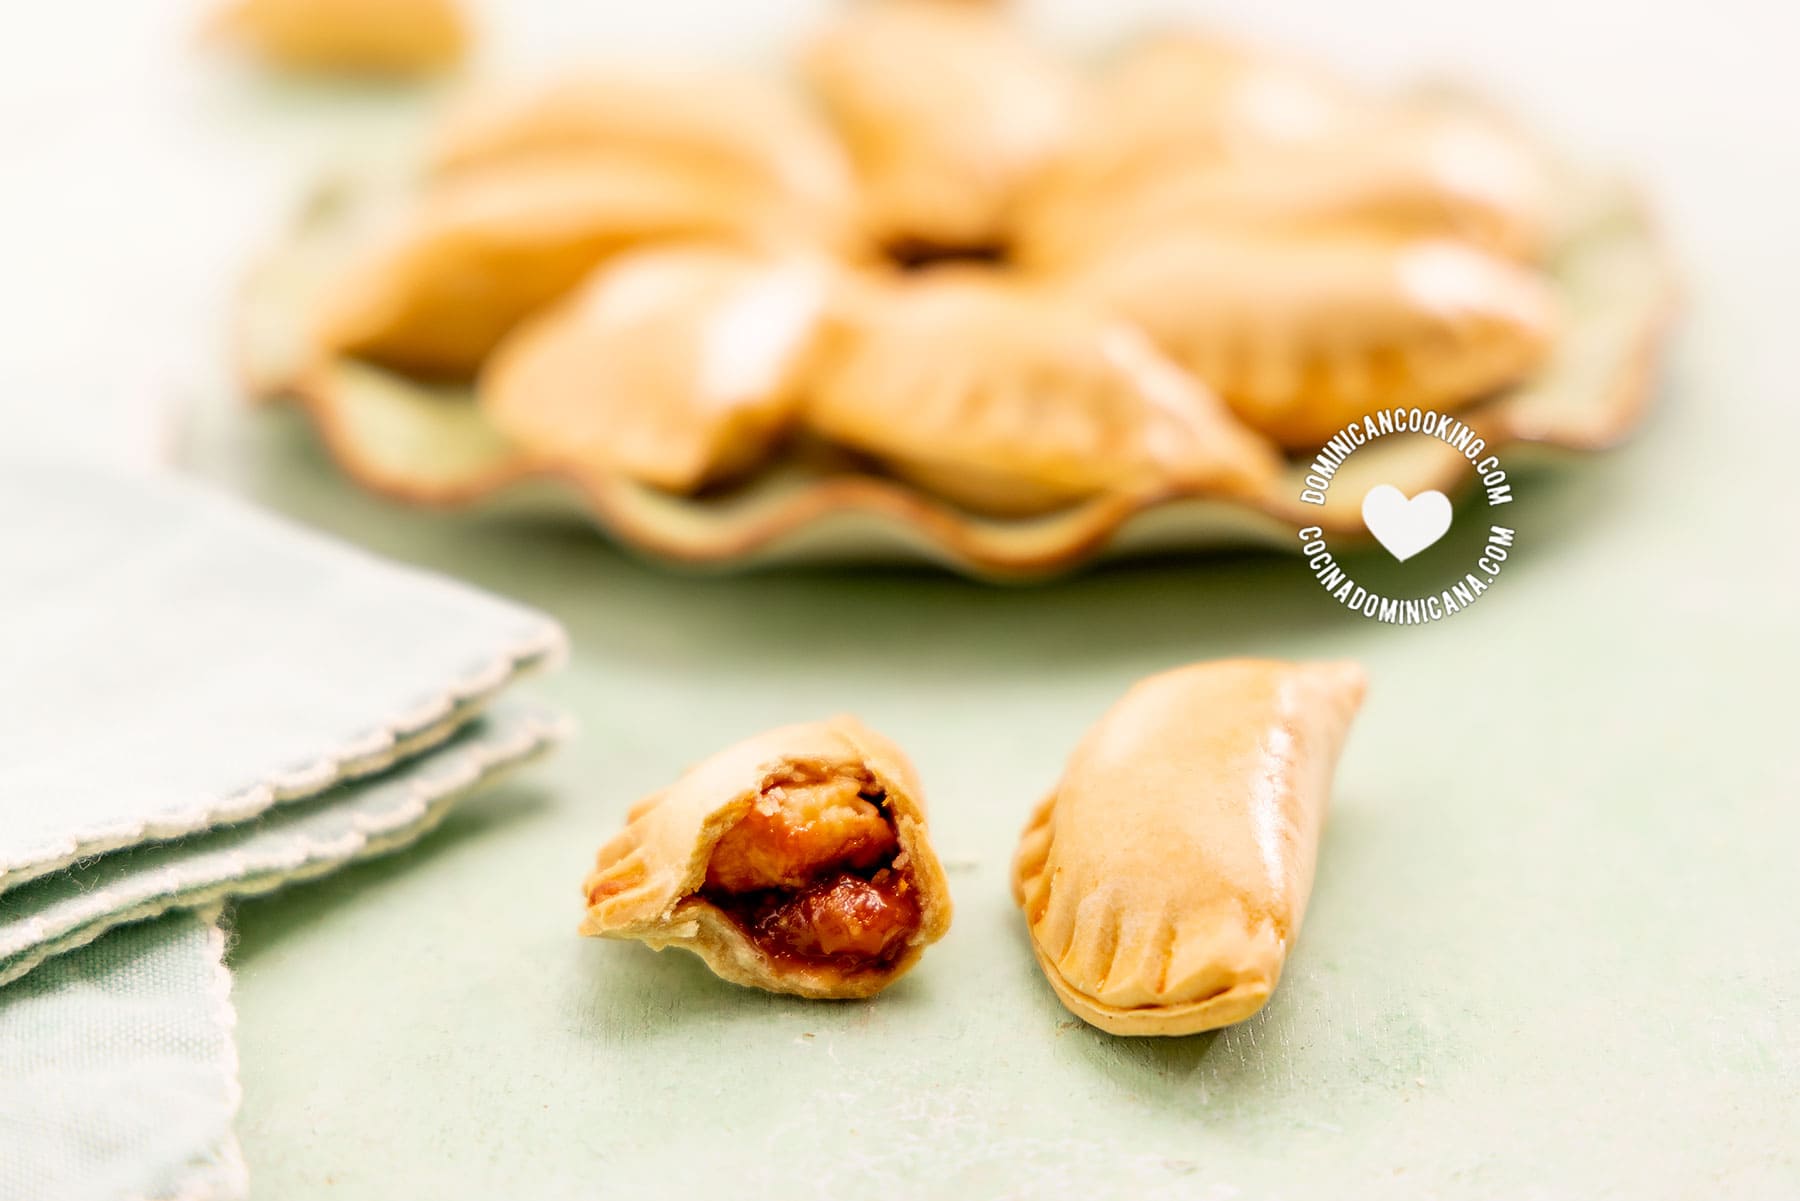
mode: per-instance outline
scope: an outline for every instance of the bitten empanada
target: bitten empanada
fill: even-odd
[[[1138,682],[1082,739],[1056,788],[1031,816],[1015,859],[1013,896],[1024,912],[1034,955],[1060,1000],[1074,1016],[1111,1034],[1184,1035],[1241,1021],[1259,1010],[1276,987],[1306,907],[1335,761],[1364,689],[1364,673],[1355,664],[1231,660],[1196,664]]]
[[[783,198],[830,224],[848,225],[853,199],[853,179],[848,159],[823,122],[794,93],[771,80],[736,73],[689,74],[595,68],[567,73],[534,87],[503,87],[476,93],[454,109],[438,133],[432,161],[440,172],[460,172],[544,159],[626,159],[675,168],[714,180],[719,190]]]
[[[806,398],[805,421],[827,438],[875,456],[896,474],[973,510],[1010,515],[1044,512],[1094,496],[1171,487],[1228,495],[1254,495],[1274,478],[1280,463],[1271,446],[1239,424],[1205,387],[1164,358],[1138,331],[1075,298],[961,269],[939,269],[866,290],[841,316],[842,326],[827,338]]]
[[[767,259],[725,248],[693,246],[640,251],[608,263],[570,297],[510,335],[484,368],[477,390],[479,402],[496,426],[523,449],[551,463],[612,471],[665,490],[686,493],[736,474],[760,461],[797,414],[799,371],[821,316],[828,287],[827,268],[811,258]]]
[[[946,0],[871,0],[859,4],[813,44],[802,68],[845,142],[864,185],[871,234],[902,258],[935,252],[995,248],[1004,244],[1004,220],[1021,184],[1055,152],[1068,133],[1078,89],[1073,74],[1025,40],[1005,18],[982,5]]]
[[[1375,408],[1412,406],[1450,412],[1525,378],[1549,356],[1556,326],[1555,302],[1544,282],[1527,268],[1463,243],[1441,239],[1400,241],[1370,236],[1275,238],[1239,233],[1190,231],[1106,254],[1077,276],[1072,286],[1142,328],[1166,354],[1215,388],[1241,420],[1292,450],[1311,450]]]
[[[333,291],[315,329],[321,347],[429,378],[470,378],[499,340],[530,312],[560,297],[612,254],[661,240],[704,239],[745,246],[783,247],[810,243],[807,218],[784,204],[722,192],[705,177],[670,165],[647,162],[547,160],[515,163],[438,182],[390,239],[353,268]]]
[[[817,999],[872,996],[906,972],[949,927],[952,907],[943,871],[929,841],[919,785],[911,765],[897,747],[846,715],[829,720],[771,730],[716,754],[631,809],[626,829],[603,847],[583,887],[588,909],[581,933],[692,950],[719,976],[734,983]]]

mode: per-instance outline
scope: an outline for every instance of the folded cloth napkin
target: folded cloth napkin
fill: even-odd
[[[250,818],[281,802],[318,794],[342,778],[375,772],[448,736],[516,676],[561,650],[561,630],[543,616],[436,577],[387,564],[183,482],[109,476],[89,469],[34,462],[0,465],[0,892],[94,854]]]
[[[169,910],[203,910],[405,844],[435,824],[455,798],[551,745],[563,724],[545,712],[495,697],[521,674],[560,655],[563,633],[542,615],[430,575],[399,568],[290,526],[187,482],[106,474],[90,468],[0,460],[0,986],[0,1197],[236,1197],[244,1191],[229,1132],[235,1089],[218,935],[212,919]],[[100,1054],[117,1040],[80,1033],[105,1024],[109,1006],[150,1021],[124,1056]],[[223,1119],[142,1123],[166,1098],[192,1096],[196,1116],[222,1106]],[[208,1031],[225,1030],[221,1052]]]
[[[30,882],[0,900],[0,986],[19,978],[50,956],[93,940],[110,928],[179,907],[192,907],[267,892],[293,881],[319,876],[345,863],[402,847],[436,825],[454,800],[546,749],[559,735],[561,722],[542,711],[504,704],[456,732],[444,747],[373,777],[347,781],[311,800],[279,806],[254,819],[204,834],[116,851]]]

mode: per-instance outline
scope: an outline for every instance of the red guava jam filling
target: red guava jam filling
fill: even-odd
[[[749,811],[719,841],[709,861],[703,897],[733,919],[751,941],[771,957],[856,971],[891,962],[901,954],[922,920],[914,887],[895,861],[899,852],[897,835],[882,789],[868,776],[798,772],[767,786]]]

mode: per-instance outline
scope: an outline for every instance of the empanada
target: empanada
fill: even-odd
[[[1033,953],[1060,1000],[1075,1017],[1118,1035],[1184,1035],[1241,1021],[1259,1010],[1276,987],[1307,903],[1334,764],[1364,689],[1364,674],[1355,664],[1233,660],[1195,664],[1138,682],[1081,740],[1054,792],[1037,808],[1025,830],[1014,865],[1014,896],[1027,920]]]
[[[805,420],[825,437],[876,457],[896,473],[973,510],[1012,515],[1044,512],[1100,494],[1175,488],[1229,495],[1253,495],[1273,481],[1280,463],[1270,445],[1237,423],[1211,393],[1155,350],[1139,331],[1063,294],[964,269],[938,268],[862,294],[823,349],[807,394]]]
[[[1054,153],[1068,133],[1077,91],[1074,75],[1029,44],[1005,18],[983,5],[944,0],[872,0],[861,2],[813,45],[802,67],[840,133],[864,183],[871,233],[903,260],[945,251],[994,250],[1004,244],[1004,218],[1020,184]]]
[[[1118,199],[1173,175],[1234,162],[1245,154],[1282,146],[1298,146],[1330,136],[1361,118],[1372,100],[1344,81],[1313,64],[1221,38],[1195,33],[1178,33],[1148,39],[1131,50],[1100,80],[1064,148],[1024,189],[1019,206],[1018,252],[1028,260],[1042,261],[1091,226]]]
[[[1361,118],[1375,98],[1332,70],[1300,56],[1203,31],[1180,31],[1143,39],[1119,60],[1096,91],[1094,129],[1107,128],[1120,163],[1132,158],[1139,170],[1160,170],[1210,158],[1228,158],[1274,145],[1297,145],[1327,137]]]
[[[823,264],[810,258],[765,259],[722,247],[680,247],[640,251],[608,263],[572,295],[504,340],[481,374],[477,398],[496,426],[522,448],[546,461],[617,472],[660,488],[684,493],[739,472],[760,460],[797,411],[799,371],[822,312],[829,276]]]
[[[785,198],[827,223],[848,225],[854,197],[850,162],[823,122],[780,84],[754,76],[719,73],[706,75],[593,69],[568,73],[534,87],[499,88],[474,94],[453,110],[439,132],[432,160],[440,171],[464,171],[540,159],[628,159],[674,168],[714,180],[720,190]]]
[[[1530,260],[1541,248],[1547,227],[1547,178],[1539,158],[1496,122],[1460,112],[1399,110],[1366,119],[1326,137],[1248,149],[1224,161],[1171,166],[1129,187],[1111,189],[1083,208],[1042,208],[1020,239],[1020,257],[1040,267],[1090,257],[1107,248],[1155,239],[1188,229],[1301,235],[1336,232],[1364,232],[1383,236],[1455,238],[1508,257]]]
[[[1540,277],[1525,268],[1465,244],[1446,240],[1396,241],[1379,237],[1279,238],[1232,232],[1192,232],[1151,240],[1102,257],[1080,274],[1072,286],[1142,328],[1169,356],[1215,388],[1243,421],[1291,450],[1313,450],[1350,421],[1381,407],[1458,408],[1527,377],[1551,350],[1556,323],[1555,301]]]
[[[804,215],[784,204],[718,191],[707,179],[674,167],[643,162],[551,160],[519,163],[438,182],[374,253],[356,265],[333,292],[317,324],[317,341],[327,351],[363,357],[426,378],[468,378],[506,333],[529,313],[560,297],[611,254],[657,241],[694,238],[751,246],[785,247],[809,244],[813,234]]]
[[[384,75],[410,75],[444,68],[458,61],[466,51],[469,30],[455,0],[236,0],[217,18],[217,32],[240,41],[271,64],[292,70]]]
[[[772,730],[717,753],[630,810],[627,828],[602,848],[584,887],[588,907],[581,933],[691,949],[720,977],[739,984],[815,998],[867,997],[903,975],[950,926],[952,907],[943,871],[929,841],[916,773],[899,749],[848,716]]]

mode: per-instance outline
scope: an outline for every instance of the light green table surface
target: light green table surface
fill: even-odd
[[[334,136],[333,116],[267,111],[268,94],[184,67],[185,24],[162,21],[154,56],[126,34],[185,4],[70,2],[40,9],[64,27],[0,50],[0,91],[24,112],[65,116],[9,129],[9,160],[29,166],[0,231],[9,384],[0,408],[88,445],[121,428],[97,408],[134,332],[206,401],[181,450],[188,466],[328,531],[542,606],[568,624],[576,656],[540,690],[578,716],[584,732],[549,763],[463,808],[418,849],[238,909],[234,950],[244,1097],[240,1131],[258,1199],[713,1197],[1679,1198],[1800,1196],[1800,603],[1794,527],[1800,408],[1792,371],[1800,201],[1793,14],[1743,0],[1679,7],[1530,0],[1482,8],[1400,0],[1231,9],[1265,30],[1367,66],[1468,65],[1564,131],[1637,162],[1662,200],[1692,273],[1692,307],[1669,386],[1643,435],[1620,454],[1517,483],[1520,549],[1497,586],[1469,611],[1433,628],[1389,629],[1345,615],[1293,560],[1261,557],[1110,569],[1045,588],[997,591],[932,573],[790,573],[696,581],[633,561],[578,528],[410,512],[357,493],[336,476],[293,416],[235,411],[211,339],[254,226]],[[1005,881],[1016,832],[1080,732],[1137,676],[1190,659],[1246,653],[1359,657],[1374,683],[1344,760],[1307,926],[1280,992],[1262,1016],[1226,1033],[1174,1041],[1116,1041],[1071,1022],[1035,971]],[[686,957],[577,938],[579,879],[630,801],[721,744],[774,723],[852,709],[910,749],[923,775],[959,909],[953,931],[902,985],[870,1004],[812,1005],[731,989]],[[777,18],[751,5],[565,6],[507,1],[514,28],[553,46],[578,8],[593,45],[629,46],[628,24],[659,45],[770,46]],[[1116,31],[1125,15],[1046,0],[1053,21],[1076,31]]]
[[[1272,557],[1113,569],[1048,588],[1000,591],[926,573],[785,573],[733,579],[678,578],[620,555],[582,530],[406,512],[343,488],[292,417],[231,418],[202,459],[272,505],[396,557],[442,568],[548,609],[569,625],[576,656],[543,690],[578,715],[584,732],[551,763],[463,810],[418,851],[240,908],[235,946],[245,1099],[241,1133],[260,1197],[701,1195],[721,1185],[763,1195],[1575,1196],[1793,1195],[1800,1190],[1800,962],[1796,956],[1797,786],[1790,558],[1740,510],[1759,452],[1744,446],[1732,471],[1689,369],[1641,442],[1585,469],[1526,478],[1513,514],[1525,549],[1475,608],[1431,629],[1389,629],[1346,616],[1293,561]],[[1007,893],[1006,867],[1027,806],[1051,784],[1076,736],[1138,675],[1191,659],[1248,653],[1356,656],[1374,681],[1341,771],[1311,913],[1282,989],[1263,1015],[1229,1032],[1174,1041],[1114,1040],[1070,1021],[1037,973]],[[828,1005],[765,997],[717,982],[692,958],[576,938],[578,880],[628,804],[716,746],[769,725],[851,709],[910,749],[922,771],[959,910],[952,933],[903,984],[871,1004]]]

